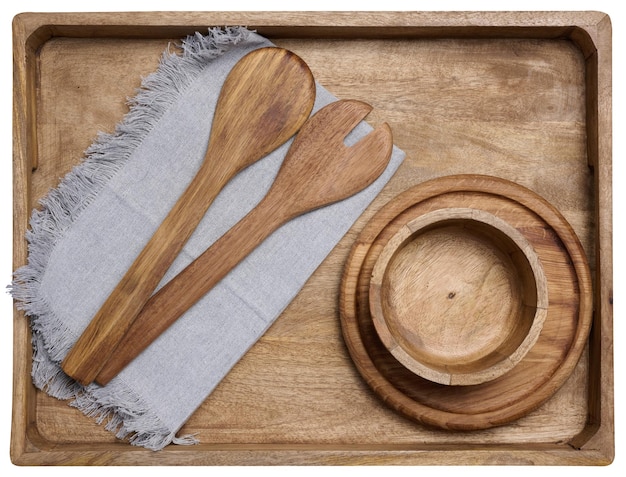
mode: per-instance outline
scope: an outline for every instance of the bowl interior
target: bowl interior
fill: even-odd
[[[491,214],[473,209],[446,209],[421,216],[408,224],[390,240],[377,261],[370,284],[370,301],[375,327],[384,344],[400,362],[422,377],[444,384],[477,384],[497,378],[518,363],[538,338],[547,309],[547,287],[542,267],[532,248],[518,231]]]

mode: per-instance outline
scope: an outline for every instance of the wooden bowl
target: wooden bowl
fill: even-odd
[[[584,250],[571,227],[559,211],[531,190],[509,181],[483,175],[457,175],[443,177],[418,184],[392,199],[369,220],[356,238],[347,260],[340,288],[340,322],[347,349],[357,370],[381,402],[408,418],[424,425],[451,430],[471,431],[507,424],[533,411],[557,392],[574,370],[587,343],[593,315],[593,298],[591,277]],[[545,275],[549,300],[543,326],[535,343],[516,365],[499,377],[478,384],[454,386],[441,384],[416,374],[396,358],[382,341],[376,329],[370,303],[370,283],[381,253],[405,225],[422,216],[451,208],[478,209],[493,215],[519,232],[532,247]]]
[[[396,359],[413,372],[426,379],[445,385],[474,385],[498,378],[519,363],[536,342],[542,329],[548,306],[548,288],[542,266],[532,246],[521,232],[489,212],[474,208],[443,208],[412,219],[392,236],[376,260],[370,283],[370,310],[375,327],[382,342]]]

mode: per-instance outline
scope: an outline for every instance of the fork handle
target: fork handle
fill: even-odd
[[[100,371],[95,380],[99,385],[105,385],[146,348],[164,331],[219,282],[242,260],[248,255],[266,238],[283,223],[287,220],[280,201],[274,200],[269,194],[264,199],[232,228],[149,299]]]
[[[92,382],[109,356],[155,289],[178,254],[221,189],[225,178],[217,175],[198,173],[178,200],[154,234],[79,338],[62,363],[62,368],[65,373],[84,385]]]

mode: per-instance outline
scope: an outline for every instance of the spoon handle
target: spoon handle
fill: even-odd
[[[98,384],[105,385],[196,302],[219,282],[242,260],[247,256],[275,230],[289,218],[282,210],[280,201],[270,194],[243,218],[203,253],[148,300],[95,379]]]
[[[224,185],[225,178],[215,175],[198,173],[192,181],[113,291],[63,361],[62,366],[64,372],[82,384],[91,383],[117,343],[126,332],[192,233],[212,202]]]

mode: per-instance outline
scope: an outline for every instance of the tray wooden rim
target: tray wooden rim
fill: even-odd
[[[10,457],[16,465],[106,464],[111,465],[199,465],[340,463],[345,464],[372,463],[433,464],[530,463],[568,465],[608,465],[614,458],[612,272],[611,25],[610,18],[602,12],[216,12],[162,12],[112,13],[26,13],[17,15],[13,21],[14,93],[13,121],[14,227],[14,269],[25,263],[27,252],[23,237],[28,224],[30,196],[29,183],[30,173],[36,165],[36,137],[30,122],[36,109],[34,102],[36,51],[53,37],[95,38],[163,38],[180,37],[211,25],[244,24],[268,37],[339,38],[515,38],[570,39],[581,49],[586,62],[587,84],[587,126],[589,162],[594,171],[596,198],[596,309],[591,337],[590,374],[597,377],[591,384],[593,391],[589,403],[590,423],[575,440],[565,444],[493,445],[480,448],[458,445],[390,446],[280,445],[271,444],[171,446],[158,454],[126,445],[51,445],[29,428],[36,408],[32,398],[34,389],[30,380],[30,348],[22,345],[29,340],[29,329],[21,311],[14,310],[13,409]]]

